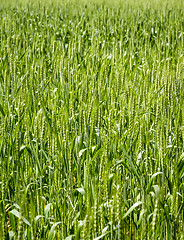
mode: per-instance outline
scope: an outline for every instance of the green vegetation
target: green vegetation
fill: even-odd
[[[96,239],[138,239],[153,240],[157,239],[176,240],[184,239],[184,54],[184,13],[181,2],[173,7],[165,2],[145,5],[116,3],[115,5],[96,2],[68,2],[64,4],[36,4],[26,3],[14,5],[4,1],[0,8],[0,239],[25,240],[56,239]]]

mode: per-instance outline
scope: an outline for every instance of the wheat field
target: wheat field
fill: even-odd
[[[54,240],[75,240],[79,239],[90,240],[124,240],[128,239],[137,240],[184,240],[184,27],[184,4],[180,1],[122,1],[111,2],[99,1],[64,1],[46,2],[16,1],[12,2],[1,0],[0,7],[0,240],[39,240],[43,239]]]

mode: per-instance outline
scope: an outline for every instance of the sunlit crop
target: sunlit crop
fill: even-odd
[[[125,239],[145,240],[168,239],[184,240],[184,60],[184,11],[179,3],[172,6],[160,1],[156,5],[132,4],[109,4],[97,2],[72,2],[52,4],[28,4],[8,5],[4,0],[4,5],[0,6],[0,239],[25,240],[58,239],[111,240]]]

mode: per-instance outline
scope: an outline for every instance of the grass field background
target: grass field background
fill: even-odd
[[[56,239],[94,239],[126,239],[162,239],[184,239],[184,94],[184,4],[180,1],[118,1],[114,2],[86,1],[41,1],[36,3],[29,1],[1,1],[0,0],[0,239],[25,240]]]

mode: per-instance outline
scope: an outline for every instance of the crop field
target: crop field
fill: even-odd
[[[80,239],[87,240],[184,240],[184,3],[177,1],[126,1],[104,2],[95,0],[87,2],[80,0],[45,2],[17,1],[13,2],[0,0],[0,240],[76,240]]]

